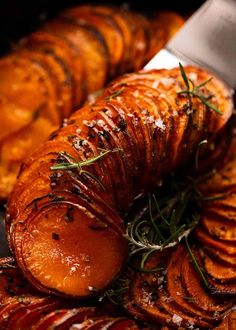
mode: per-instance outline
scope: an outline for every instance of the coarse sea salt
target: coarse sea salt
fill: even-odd
[[[166,127],[162,120],[163,119],[158,118],[160,119],[155,120],[154,125],[162,130],[165,130]]]
[[[180,315],[174,314],[172,318],[172,322],[179,326],[180,326],[183,319],[181,318],[183,317],[178,316]]]

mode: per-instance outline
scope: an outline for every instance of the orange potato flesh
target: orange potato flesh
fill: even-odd
[[[16,131],[26,126],[34,119],[34,115],[33,115],[29,112],[15,104],[10,102],[10,101],[2,96],[0,96],[0,122],[4,122],[4,124],[1,128],[0,135],[0,143],[5,138]]]
[[[119,212],[125,211],[136,196],[155,187],[157,183],[164,175],[180,166],[195,152],[199,142],[205,139],[213,140],[223,129],[232,113],[232,101],[228,90],[221,82],[214,78],[205,89],[205,94],[209,91],[215,95],[211,101],[223,111],[222,117],[204,106],[198,98],[192,98],[194,111],[189,114],[184,110],[188,101],[187,96],[176,94],[185,87],[179,69],[136,73],[124,76],[111,84],[93,106],[86,106],[74,114],[54,136],[34,153],[24,165],[8,205],[8,219],[7,223],[10,243],[17,260],[25,275],[37,288],[43,291],[74,296],[81,298],[92,296],[91,287],[98,291],[104,290],[116,277],[120,272],[127,256],[127,248]],[[65,151],[79,162],[100,155],[99,147],[111,151],[93,164],[83,168],[99,180],[100,184],[95,180],[82,174],[78,170],[66,171],[53,171],[51,167],[61,161],[59,152]],[[197,85],[209,78],[209,74],[201,69],[186,67],[187,75],[195,73]],[[165,301],[167,293],[163,290],[161,302],[168,315],[172,313],[181,313],[180,308],[174,304],[168,307]],[[67,222],[64,217],[72,204],[71,214],[76,220]],[[185,323],[192,317],[182,312]],[[166,314],[160,311],[160,319],[166,319]],[[194,122],[198,124],[197,129],[193,129]],[[82,256],[86,256],[87,262],[81,260]],[[201,325],[206,326],[207,322],[202,321]],[[56,174],[56,182],[51,181]],[[69,264],[64,260],[72,260]],[[145,160],[140,156],[145,154]]]
[[[55,206],[40,214],[28,225],[28,229],[23,238],[22,247],[24,265],[29,271],[32,276],[37,279],[42,286],[68,295],[73,295],[76,291],[76,295],[83,297],[94,293],[94,291],[98,291],[108,284],[107,279],[113,278],[120,272],[125,251],[124,239],[118,235],[109,228],[98,222],[94,218],[92,214],[79,206],[71,215],[75,220],[66,224],[65,217],[67,211],[66,207]],[[103,262],[106,267],[100,267]],[[89,245],[88,242],[94,242]]]
[[[29,150],[33,150],[37,146],[48,138],[49,133],[55,129],[56,127],[51,124],[49,120],[39,117],[30,124],[18,131],[13,133],[6,138],[2,143],[0,147],[0,154],[1,158],[0,165],[0,191],[6,196],[11,192],[12,186],[16,180],[18,173],[22,160],[26,158],[29,154]]]

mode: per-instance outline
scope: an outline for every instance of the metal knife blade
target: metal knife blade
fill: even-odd
[[[183,64],[190,64],[200,66],[209,70],[223,79],[231,88],[236,89],[236,0],[208,0],[189,18],[182,28],[156,56],[146,65],[144,69],[148,69],[171,68],[177,66],[180,61]]]

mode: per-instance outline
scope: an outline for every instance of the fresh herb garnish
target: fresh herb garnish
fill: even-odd
[[[193,264],[195,268],[199,274],[201,278],[202,281],[207,288],[209,287],[208,281],[207,280],[204,274],[204,273],[198,263],[191,249],[189,244],[188,239],[189,238],[185,237],[185,244],[188,251],[190,257],[191,257]]]
[[[88,176],[90,177],[97,182],[101,186],[104,191],[105,189],[103,185],[92,173],[88,171],[83,169],[83,167],[92,165],[110,153],[122,151],[118,148],[115,149],[111,150],[98,149],[100,150],[100,154],[97,156],[90,158],[87,159],[83,161],[79,161],[79,162],[73,157],[67,153],[65,152],[60,152],[59,155],[58,162],[57,164],[50,167],[51,170],[56,171],[61,170],[63,171],[68,170],[72,170],[76,169],[81,175],[83,174]]]
[[[145,263],[149,256],[155,251],[160,251],[174,246],[177,244],[193,230],[199,221],[199,212],[203,197],[196,186],[196,181],[191,178],[179,178],[179,179],[171,177],[169,182],[155,194],[149,195],[148,201],[144,211],[141,216],[138,216],[128,223],[126,231],[126,237],[130,244],[130,257],[139,253],[141,255],[140,262],[140,271],[160,271],[163,269],[159,268],[151,270],[145,268]]]
[[[105,100],[109,100],[113,99],[117,97],[123,93],[125,89],[123,86],[122,88],[117,91],[112,92],[112,93],[104,98]]]
[[[121,305],[122,303],[122,295],[126,292],[128,291],[127,280],[126,278],[122,277],[120,277],[114,284],[114,285],[103,293],[104,294],[100,296],[98,300],[100,303],[107,299],[112,303],[116,305]]]
[[[177,92],[178,95],[185,95],[189,96],[189,104],[190,110],[192,107],[191,96],[196,97],[206,106],[214,111],[220,115],[223,115],[222,111],[215,106],[209,101],[209,97],[204,96],[202,92],[201,93],[201,88],[202,88],[213,79],[212,77],[208,79],[202,83],[196,86],[192,80],[188,78],[185,72],[184,68],[180,62],[179,64],[180,70],[186,89],[181,91]]]

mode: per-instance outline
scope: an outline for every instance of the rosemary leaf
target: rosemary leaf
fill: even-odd
[[[185,243],[189,254],[192,260],[193,264],[195,268],[199,274],[205,286],[208,288],[209,286],[208,282],[195,257],[192,251],[188,242],[188,238],[186,236],[185,238]]]

